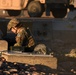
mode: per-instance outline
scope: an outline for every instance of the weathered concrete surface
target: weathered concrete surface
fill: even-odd
[[[4,40],[0,40],[0,51],[4,51],[8,49],[8,42]]]
[[[57,58],[55,57],[50,56],[52,55],[33,55],[35,54],[31,55],[33,54],[21,53],[22,54],[12,53],[11,53],[6,52],[2,53],[2,58],[3,56],[6,60],[7,61],[12,62],[16,62],[25,63],[33,65],[38,64],[43,65],[49,67],[53,69],[57,69]]]

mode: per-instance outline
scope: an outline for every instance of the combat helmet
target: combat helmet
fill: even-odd
[[[9,30],[13,27],[15,27],[18,23],[19,25],[19,21],[15,18],[14,18],[10,20],[7,26],[8,31]]]

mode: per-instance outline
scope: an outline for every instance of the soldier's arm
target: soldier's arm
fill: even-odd
[[[17,34],[16,38],[16,42],[22,45],[23,39],[25,38],[25,34],[24,30],[22,30]]]
[[[27,39],[29,39],[28,46],[29,47],[36,45],[35,44],[35,42],[32,36],[31,36]]]

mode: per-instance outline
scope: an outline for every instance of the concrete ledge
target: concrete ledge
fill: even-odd
[[[4,51],[8,50],[8,42],[5,40],[0,40],[0,51]]]
[[[39,64],[44,65],[51,68],[52,69],[57,69],[57,58],[53,57],[50,55],[33,55],[35,54],[31,55],[33,54],[23,53],[13,53],[3,52],[2,54],[2,58],[3,57],[7,60],[5,61],[13,62],[17,62],[24,63],[32,65]]]

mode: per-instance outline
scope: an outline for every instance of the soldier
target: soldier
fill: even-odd
[[[16,39],[15,37],[16,43],[15,42],[14,46],[25,46],[29,48],[33,48],[35,44],[34,40],[31,35],[30,37],[29,35],[26,28],[19,22],[20,21],[15,18],[14,18],[10,20],[7,26],[8,30],[10,30],[14,33],[16,34]]]

